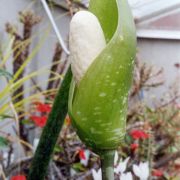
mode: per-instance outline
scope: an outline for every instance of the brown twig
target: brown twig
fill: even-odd
[[[153,168],[157,169],[164,166],[165,165],[166,165],[171,161],[173,161],[180,157],[180,151],[177,152],[169,155],[166,155],[153,165]]]
[[[148,66],[144,63],[140,63],[139,59],[136,60],[136,61],[134,73],[133,86],[130,94],[130,98],[132,98],[138,94],[142,88],[156,87],[162,85],[163,83],[162,81],[152,82],[154,83],[150,83],[148,82],[154,78],[156,78],[161,75],[163,71],[161,69],[156,72],[155,72],[153,67],[151,65],[150,67]]]
[[[57,72],[59,64],[60,63],[56,63],[59,62],[61,57],[62,51],[62,49],[59,43],[57,43],[56,46],[54,54],[52,61],[51,72]],[[47,90],[55,88],[54,85],[55,81],[48,81]],[[51,79],[55,77],[55,74],[51,73],[50,72],[49,79]]]
[[[37,85],[36,81],[32,78],[31,79],[31,80],[37,91],[42,92],[43,91],[41,87]]]
[[[27,12],[19,12],[20,20],[20,21],[23,25],[23,34],[22,36],[19,34],[14,26],[8,23],[6,25],[6,29],[7,33],[8,33],[15,37],[12,49],[13,47],[13,59],[14,57],[13,66],[13,74],[17,74],[16,73],[21,67],[27,58],[29,54],[30,40],[28,43],[24,44],[22,43],[25,42],[31,38],[32,30],[33,26],[40,22],[41,18],[40,17],[35,15],[30,11],[25,11]],[[26,129],[24,123],[23,125],[22,121],[24,118],[23,113],[24,115],[24,107],[23,104],[18,112],[19,120],[20,136],[24,141],[28,141],[28,133]],[[24,86],[22,85],[15,90],[14,91],[12,96],[17,96],[15,95],[20,94],[17,98],[13,100],[13,103],[16,103],[22,101],[24,98],[24,93],[22,93],[24,90]],[[19,75],[15,82],[23,78],[24,74],[24,69]],[[27,151],[27,146],[26,149]]]
[[[28,156],[23,158],[22,158],[17,161],[13,163],[5,170],[5,174],[8,176],[9,175],[19,167],[19,165],[23,166],[21,165],[26,164],[32,160],[32,156]]]
[[[73,7],[73,2],[72,4],[73,0],[66,0],[66,2],[68,6],[69,11],[71,16],[72,17],[74,13],[72,12],[74,12]]]

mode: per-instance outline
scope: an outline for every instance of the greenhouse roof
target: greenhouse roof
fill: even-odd
[[[176,9],[180,8],[180,1],[178,0],[168,1],[170,0],[128,0],[132,8],[134,17],[137,23],[145,20],[148,19],[152,18],[161,14],[163,14]]]
[[[137,36],[141,38],[162,39],[180,40],[180,25],[179,21],[180,13],[180,0],[171,0],[173,1],[165,0],[128,0],[132,9],[133,14],[137,27]]]
[[[144,21],[144,20],[152,18],[161,14],[163,14],[170,11],[180,8],[180,0],[170,0],[172,1],[166,0],[128,0],[133,12],[134,17],[137,23]],[[65,0],[53,0],[55,3],[60,4],[63,6],[66,6]],[[88,4],[89,0],[80,0],[81,4],[82,4],[86,7],[88,7]]]
[[[137,36],[141,38],[150,38],[165,39],[169,39],[180,40],[180,25],[179,21],[180,13],[180,0],[170,0],[172,1],[166,0],[128,0],[130,5],[131,6],[133,15],[136,23],[137,29]],[[67,4],[65,0],[52,0],[58,5],[59,5],[65,9],[68,10]],[[82,5],[82,8],[88,7],[89,0],[78,0],[78,4]]]

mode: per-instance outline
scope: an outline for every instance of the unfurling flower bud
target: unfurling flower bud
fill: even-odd
[[[95,59],[105,47],[106,45],[104,34],[101,27],[99,22],[96,16],[91,13],[87,11],[80,11],[74,15],[70,24],[70,28],[69,43],[71,55],[70,56],[71,66],[72,70],[76,83],[79,83],[85,73],[90,65],[92,64]]]
[[[136,36],[134,23],[130,9],[126,0],[102,0],[104,1],[90,0],[90,10],[92,13],[85,11],[78,12],[72,19],[70,26],[70,38],[69,36],[71,66],[73,74],[73,79],[71,85],[69,96],[68,112],[74,126],[80,139],[89,147],[93,149],[93,151],[98,153],[105,150],[115,150],[123,140],[126,130],[126,116],[127,108],[128,92],[131,86],[133,71],[134,61],[136,50]]]

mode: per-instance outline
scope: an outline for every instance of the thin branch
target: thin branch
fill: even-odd
[[[167,155],[162,158],[157,162],[154,164],[153,168],[157,169],[164,166],[165,165],[167,165],[170,161],[174,161],[178,158],[180,157],[180,151],[177,152],[170,155]]]
[[[26,163],[31,161],[32,160],[32,156],[26,156],[28,157],[24,157],[18,160],[12,164],[11,163],[11,167],[10,165],[5,171],[5,174],[8,175],[12,173],[13,170],[14,172],[15,168],[16,170],[18,166],[23,164],[27,164]]]

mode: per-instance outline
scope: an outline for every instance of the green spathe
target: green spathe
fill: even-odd
[[[106,39],[107,45],[105,48],[93,62],[77,86],[74,81],[72,81],[69,100],[69,113],[72,119],[73,124],[76,129],[79,136],[85,144],[95,150],[112,149],[116,149],[124,137],[126,129],[126,117],[128,93],[131,85],[135,54],[136,52],[136,36],[134,22],[128,5],[126,0],[90,0],[90,11],[96,15],[100,22]]]

